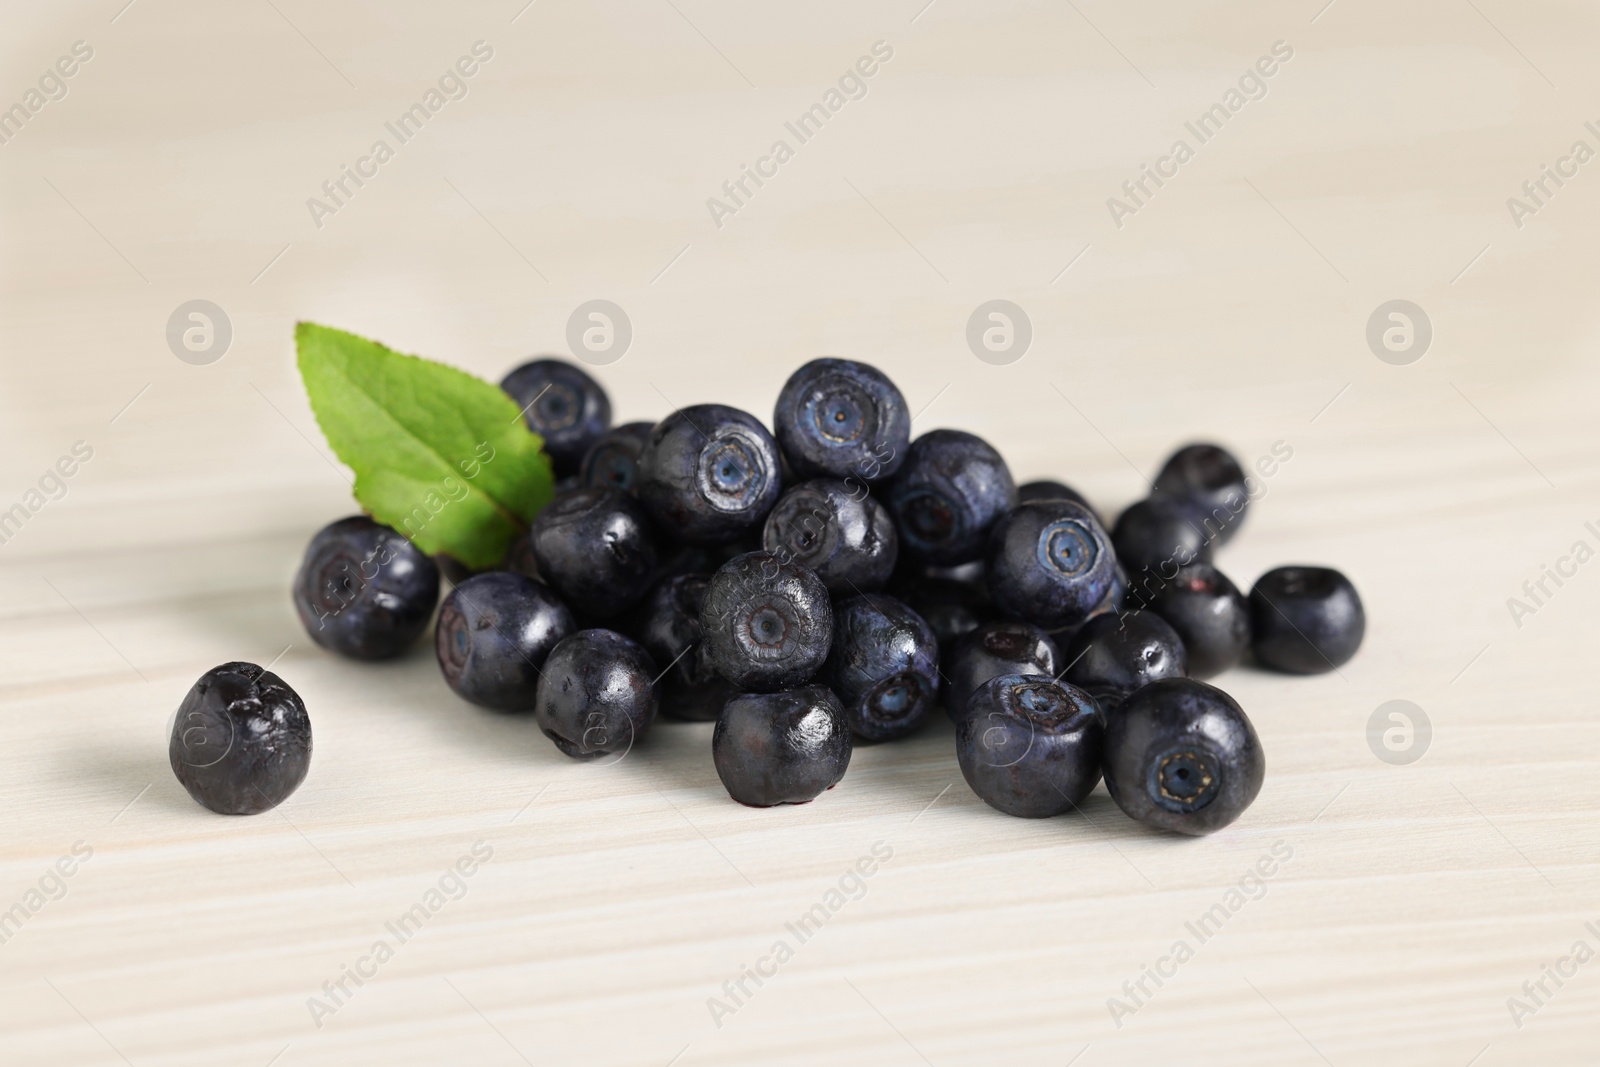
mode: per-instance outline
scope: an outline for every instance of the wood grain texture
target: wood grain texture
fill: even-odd
[[[10,105],[80,39],[94,52],[0,152],[0,511],[82,440],[94,455],[0,547],[0,906],[30,913],[0,946],[0,1062],[101,1065],[542,1064],[1420,1064],[1454,1067],[1593,1062],[1600,963],[1560,964],[1579,941],[1600,950],[1595,662],[1600,563],[1585,562],[1518,621],[1506,606],[1581,541],[1600,550],[1599,370],[1593,297],[1600,180],[1586,163],[1516,225],[1506,201],[1594,133],[1596,12],[1577,2],[1513,4],[968,2],[769,5],[694,2],[196,5],[95,0],[9,10],[0,49],[0,105]],[[1020,478],[1064,477],[1114,513],[1180,441],[1215,437],[1251,461],[1282,441],[1294,449],[1219,564],[1243,585],[1281,561],[1334,562],[1355,579],[1371,616],[1366,646],[1339,674],[1296,680],[1240,669],[1219,680],[1253,716],[1269,758],[1264,793],[1239,823],[1204,841],[1143,833],[1098,790],[1081,815],[1036,822],[998,816],[964,786],[944,721],[903,744],[859,748],[845,781],[813,805],[755,812],[728,800],[710,762],[708,725],[663,724],[614,767],[573,766],[525,722],[476,711],[448,693],[427,647],[381,668],[334,661],[303,637],[287,586],[309,534],[350,509],[347,472],[330,459],[292,369],[292,323],[320,320],[495,378],[533,351],[562,351],[572,308],[597,297],[625,307],[635,336],[623,360],[599,370],[621,422],[713,400],[767,414],[788,371],[819,353],[871,359],[902,384],[923,429],[960,426],[993,440]],[[190,802],[165,765],[169,717],[196,676],[223,660],[274,661],[312,713],[317,753],[306,785],[277,811],[246,820],[214,817]],[[306,205],[480,39],[494,55],[319,228]],[[706,206],[879,40],[894,56],[719,227]],[[1106,206],[1280,40],[1294,56],[1119,227]],[[1035,336],[1021,361],[991,367],[966,348],[967,316],[994,297],[1026,308]],[[1372,309],[1400,297],[1426,309],[1435,337],[1418,363],[1381,363],[1363,339]],[[208,367],[176,360],[163,332],[174,307],[200,297],[226,309],[233,344]],[[1391,698],[1424,707],[1435,733],[1421,761],[1391,767],[1368,748],[1367,720]],[[308,1007],[382,940],[394,951],[331,1015]],[[403,944],[389,928],[433,891],[440,905]],[[770,978],[726,991],[782,941],[793,951]],[[1145,976],[1182,939],[1194,952],[1161,986]],[[46,871],[77,844],[93,854],[58,884]],[[1107,1003],[1143,978],[1138,1011],[1116,1018]],[[790,926],[821,903],[830,918],[802,942]],[[492,856],[461,879],[448,874],[477,844]]]

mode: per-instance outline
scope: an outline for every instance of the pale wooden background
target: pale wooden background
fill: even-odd
[[[80,38],[95,56],[0,154],[0,506],[8,507],[78,439],[95,457],[0,553],[1,907],[11,907],[78,841],[94,855],[0,951],[0,1062],[23,1064],[939,1064],[1573,1064],[1593,1062],[1600,963],[1588,963],[1519,1029],[1506,1004],[1600,920],[1594,659],[1600,564],[1587,565],[1519,629],[1505,603],[1598,520],[1594,281],[1600,178],[1591,162],[1519,229],[1504,202],[1600,118],[1594,6],[1502,0],[1171,2],[952,0],[772,5],[709,0],[424,4],[101,0],[5,6],[0,101],[8,106]],[[312,648],[295,623],[286,586],[306,538],[351,507],[343,474],[327,457],[292,367],[291,323],[311,317],[495,377],[533,351],[563,351],[567,314],[597,296],[624,306],[636,333],[625,359],[600,371],[622,420],[716,399],[767,415],[779,384],[796,363],[822,353],[871,358],[900,381],[926,428],[957,425],[991,437],[1022,477],[1064,476],[1114,511],[1181,439],[1216,436],[1252,459],[1283,439],[1295,452],[1221,564],[1243,585],[1279,561],[1336,562],[1359,583],[1372,618],[1366,648],[1341,674],[1300,681],[1240,670],[1220,680],[1252,714],[1270,755],[1261,799],[1233,828],[1201,842],[1151,837],[1096,793],[1084,817],[1025,822],[988,811],[959,779],[947,724],[900,745],[861,750],[837,790],[805,808],[753,812],[726,799],[709,760],[709,726],[663,725],[616,767],[571,765],[526,723],[480,713],[450,696],[426,647],[394,666],[354,667]],[[316,760],[305,786],[275,814],[224,820],[194,806],[166,768],[166,723],[191,681],[218,661],[278,658],[315,721]],[[479,38],[496,50],[469,87],[319,231],[303,202]],[[895,57],[739,214],[717,230],[703,203],[880,38]],[[1121,230],[1104,202],[1279,39],[1296,54],[1249,105]],[[307,1002],[480,839],[494,859],[336,1015],[314,1026]],[[1106,1005],[1279,840],[1294,857],[1138,1014],[1115,1026]],[[715,1026],[706,1005],[879,840],[894,857],[740,1012]],[[1000,296],[1029,310],[1036,340],[1012,367],[980,364],[962,338],[972,308]],[[1434,347],[1411,367],[1381,364],[1362,340],[1373,307],[1403,296],[1431,314]],[[166,349],[167,315],[193,297],[223,305],[236,335],[220,363],[190,367]],[[1368,750],[1367,717],[1396,697],[1421,704],[1436,730],[1422,761],[1394,768]]]

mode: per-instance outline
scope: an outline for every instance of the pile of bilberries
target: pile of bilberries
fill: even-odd
[[[577,366],[543,359],[518,367],[501,383],[542,438],[559,480],[557,493],[495,571],[459,577],[438,611],[436,653],[445,681],[462,698],[497,711],[529,714],[560,751],[576,759],[617,758],[640,742],[657,717],[716,721],[711,747],[718,775],[735,801],[756,806],[808,802],[843,778],[855,742],[890,742],[923,728],[941,702],[955,724],[957,757],[966,781],[985,802],[1010,815],[1041,818],[1074,809],[1102,778],[1122,810],[1151,827],[1202,835],[1234,821],[1262,787],[1264,756],[1252,724],[1232,697],[1201,681],[1252,655],[1259,666],[1302,674],[1331,670],[1355,654],[1365,615],[1352,584],[1334,569],[1294,566],[1264,574],[1247,599],[1209,560],[1244,520],[1252,489],[1236,459],[1216,445],[1188,445],[1166,461],[1149,497],[1126,509],[1110,533],[1084,497],[1056,481],[1016,486],[1000,453],[976,435],[941,428],[911,439],[911,416],[901,391],[877,369],[859,362],[820,358],[796,370],[779,393],[771,432],[752,414],[715,403],[682,408],[659,422],[610,426],[610,404],[602,388]],[[312,539],[293,589],[299,613],[314,641],[347,656],[373,660],[402,654],[429,626],[442,567],[393,530],[360,516],[335,522]]]

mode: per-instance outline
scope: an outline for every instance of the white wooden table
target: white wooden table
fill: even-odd
[[[1595,11],[1582,3],[1113,3],[739,4],[711,0],[350,5],[99,0],[6,7],[0,105],[22,104],[0,147],[0,508],[28,511],[0,545],[0,909],[0,1061],[9,1064],[972,1064],[1592,1064],[1600,999],[1595,661],[1600,565],[1568,558],[1575,541],[1600,549],[1595,279],[1600,178],[1570,154],[1600,98]],[[565,352],[568,316],[593,298],[621,305],[634,333],[623,358],[598,370],[623,421],[715,399],[766,415],[787,372],[819,353],[871,359],[901,382],[924,428],[960,426],[991,438],[1021,477],[1061,476],[1114,512],[1178,442],[1216,437],[1251,461],[1281,440],[1294,450],[1220,564],[1243,586],[1280,561],[1333,562],[1355,579],[1371,616],[1365,648],[1340,674],[1298,680],[1239,670],[1220,679],[1252,715],[1269,757],[1261,799],[1227,831],[1195,842],[1145,834],[1097,791],[1082,817],[1021,821],[991,812],[963,784],[946,722],[903,744],[860,749],[843,784],[811,806],[756,812],[728,800],[709,760],[709,725],[663,724],[615,767],[574,766],[525,723],[481,713],[449,694],[427,647],[381,668],[336,661],[309,644],[290,609],[287,584],[310,532],[353,508],[292,368],[292,322],[329,322],[494,378],[533,351]],[[317,752],[307,783],[278,810],[249,820],[214,817],[188,799],[166,765],[169,716],[200,672],[233,658],[275,664],[309,704]],[[967,318],[992,298],[1024,308],[1033,336],[1022,359],[992,366],[968,350]],[[1401,298],[1423,308],[1433,336],[1420,360],[1386,363],[1365,339],[1374,309]],[[220,359],[192,365],[168,347],[168,317],[201,298],[222,308],[233,335]],[[1422,759],[1394,765],[1369,747],[1368,722],[1391,699],[1420,706],[1433,728]],[[465,66],[403,144],[385,125]],[[806,140],[786,127],[865,66]],[[820,904],[828,920],[802,941],[790,925]],[[747,166],[768,176],[712,211]],[[1184,125],[1223,105],[1204,142]],[[388,925],[423,904],[403,942]]]

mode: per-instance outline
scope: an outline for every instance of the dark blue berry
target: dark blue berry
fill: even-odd
[[[312,752],[312,732],[303,701],[281,678],[253,663],[235,662],[213,668],[198,679],[178,707],[169,742],[169,761],[178,780],[198,803],[219,814],[252,815],[275,807],[296,790],[307,775]]]
[[[584,761],[615,753],[626,754],[654,722],[658,700],[652,683],[657,669],[648,654],[634,641],[608,629],[588,629],[572,634],[557,644],[546,660],[537,689],[536,723],[563,754]]]
[[[1108,715],[1104,745],[1103,773],[1111,797],[1126,814],[1149,827],[1193,835],[1209,834],[1233,822],[1257,797],[1264,778],[1265,760],[1258,736],[1241,708],[1228,694],[1205,683],[1190,679],[1171,678],[1154,682],[1133,693],[1115,714]]]
[[[962,564],[982,557],[990,528],[1015,501],[1016,493],[1010,472],[1000,454],[978,436],[960,431],[943,429],[928,432],[911,443],[904,464],[889,484],[885,500],[900,532],[901,551],[920,561],[944,565]]]
[[[512,572],[490,572],[467,579],[449,594],[442,605],[436,633],[436,653],[444,679],[459,696],[475,704],[500,711],[519,712],[533,709],[541,667],[552,649],[576,628],[568,607],[545,584]]]
[[[1173,497],[1184,501],[1199,514],[1201,523],[1209,538],[1225,544],[1234,535],[1245,517],[1250,498],[1246,475],[1235,457],[1225,449],[1214,444],[1198,443],[1182,447],[1168,459],[1156,477],[1152,495]]]
[[[868,741],[890,741],[906,735],[924,725],[934,705],[939,681],[937,641],[930,627],[917,613],[897,599],[880,593],[843,599],[835,608],[833,641],[827,669],[829,682],[842,701],[855,736]]]
[[[732,540],[760,525],[782,490],[777,444],[758,420],[744,411],[712,403],[678,410],[654,426],[641,458],[636,493],[662,529],[681,541],[712,545]]]
[[[1032,818],[1051,817],[1075,808],[1099,782],[1104,728],[1100,711],[1091,696],[1070,685],[1034,675],[1013,674],[994,677],[974,692],[956,727],[957,756],[965,780],[983,801],[1009,815]]]
[[[589,448],[582,459],[578,476],[579,482],[586,487],[614,488],[626,492],[632,492],[637,484],[639,461],[654,423],[640,421],[614,427],[599,437]]]
[[[773,693],[741,695],[729,701],[719,716],[713,734],[713,758],[718,775],[734,800],[746,805],[760,807],[808,802],[839,782],[845,774],[852,752],[851,733],[840,701],[827,687],[819,685]]]
[[[575,474],[586,451],[610,427],[611,413],[609,400],[603,388],[581,368],[560,359],[544,358],[525,363],[511,371],[501,382],[501,387],[517,404],[529,429],[540,436],[558,478]]]
[[[1177,632],[1163,619],[1152,612],[1135,610],[1101,615],[1090,620],[1062,651],[1067,665],[1065,676],[1068,681],[1094,695],[1109,714],[1128,694],[1155,680],[1185,676],[1187,664],[1185,648]]]
[[[1049,630],[1078,623],[1095,611],[1111,592],[1116,573],[1116,558],[1105,532],[1090,510],[1067,499],[1024,503],[1006,513],[992,532],[988,558],[988,581],[991,594],[1002,615],[1024,619]]]
[[[740,691],[711,668],[702,639],[701,612],[711,576],[704,574],[684,574],[664,578],[646,595],[633,619],[631,634],[659,666],[662,673],[657,687],[661,713],[675,718],[698,721],[714,721],[728,700]]]
[[[1181,638],[1186,653],[1188,675],[1197,678],[1209,678],[1238,663],[1251,644],[1250,610],[1247,600],[1226,576],[1209,564],[1193,564],[1184,568],[1151,599],[1150,609],[1167,621]]]
[[[1138,586],[1150,575],[1169,575],[1178,568],[1194,562],[1210,562],[1215,547],[1192,503],[1179,498],[1155,496],[1131,504],[1119,517],[1110,535],[1117,556],[1127,570],[1134,585]]]
[[[1084,496],[1076,490],[1065,484],[1054,480],[1037,480],[1018,486],[1017,499],[1018,504],[1044,500],[1067,499],[1079,504],[1089,510],[1104,524],[1098,513]]]
[[[763,535],[763,549],[810,567],[832,594],[847,596],[880,590],[892,574],[898,553],[898,535],[885,507],[867,493],[864,483],[819,478],[787,489],[767,517]]]
[[[1360,598],[1350,580],[1335,569],[1311,566],[1283,566],[1270,571],[1259,578],[1250,595],[1252,647],[1257,664],[1287,673],[1314,674],[1333,670],[1347,662],[1359,648],[1365,632],[1365,612]]]
[[[903,395],[885,375],[866,363],[827,358],[810,361],[792,374],[779,394],[774,417],[774,432],[791,470],[797,478],[854,478],[872,481],[892,475],[904,461],[909,439],[911,416]]]
[[[648,519],[635,498],[615,488],[578,489],[558,496],[538,513],[530,528],[530,546],[539,571],[579,617],[596,620],[608,619],[636,603],[655,581],[657,558]]]
[[[768,692],[799,686],[810,680],[827,659],[833,632],[833,614],[826,588],[808,568],[766,552],[750,552],[737,557],[720,567],[709,583],[702,608],[702,633],[709,665],[736,686],[749,691]]]
[[[1007,620],[983,624],[957,641],[951,654],[944,658],[944,699],[947,712],[952,720],[959,722],[973,693],[992,678],[1013,675],[1040,675],[1054,679],[1062,665],[1058,649],[1046,632],[1026,622]]]
[[[352,658],[375,661],[403,654],[427,628],[439,596],[439,571],[434,561],[399,533],[362,515],[339,520],[322,529],[310,542],[294,583],[293,596],[298,615],[309,636],[320,646]]]

